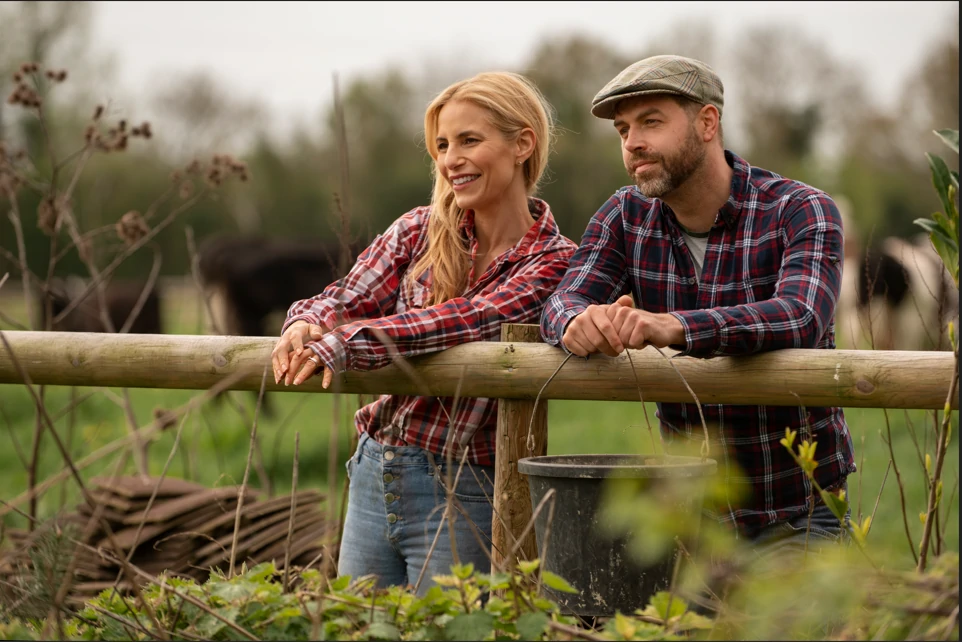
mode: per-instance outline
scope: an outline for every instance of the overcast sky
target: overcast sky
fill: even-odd
[[[928,43],[953,27],[958,32],[956,2],[336,2],[111,2],[97,2],[93,31],[98,47],[115,55],[120,88],[132,95],[144,95],[171,71],[211,70],[238,97],[261,100],[275,119],[313,119],[330,100],[332,71],[344,78],[399,62],[418,70],[426,60],[457,67],[460,62],[472,67],[517,68],[544,37],[578,32],[599,36],[625,52],[642,49],[647,41],[687,21],[708,21],[714,25],[721,49],[729,49],[747,26],[762,24],[790,25],[829,48],[842,60],[863,69],[878,100],[890,106],[908,73],[920,63]],[[598,78],[599,88],[609,79]]]

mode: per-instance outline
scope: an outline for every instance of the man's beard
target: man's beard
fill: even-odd
[[[645,178],[638,177],[629,169],[629,174],[643,195],[648,198],[660,198],[678,188],[696,171],[702,166],[706,153],[699,140],[695,127],[692,126],[680,149],[673,155],[669,157],[660,154],[632,155],[631,166],[646,161],[653,161],[657,163],[650,167]]]

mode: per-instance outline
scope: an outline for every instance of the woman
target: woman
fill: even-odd
[[[502,323],[537,323],[544,303],[564,274],[576,245],[561,235],[546,202],[533,197],[549,156],[552,128],[547,105],[539,91],[521,75],[497,72],[481,74],[448,87],[429,104],[425,116],[426,144],[435,163],[432,205],[413,209],[399,218],[362,253],[350,273],[317,296],[293,303],[272,357],[276,382],[298,385],[321,370],[325,389],[335,373],[347,370],[372,370],[390,364],[394,353],[407,357],[441,350],[470,341],[499,341]],[[347,463],[350,486],[338,570],[342,576],[378,575],[380,585],[416,585],[423,595],[435,574],[448,574],[455,560],[486,570],[490,563],[479,540],[490,543],[497,401],[490,399],[461,399],[455,409],[451,398],[385,395],[356,412],[355,421],[360,437],[356,452]],[[466,463],[454,493],[463,512],[455,515],[454,551],[446,524],[419,580],[444,512],[445,490],[449,454],[456,465],[466,450]],[[469,518],[482,534],[473,533]]]

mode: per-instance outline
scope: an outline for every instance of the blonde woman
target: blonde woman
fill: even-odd
[[[335,373],[347,370],[373,370],[391,363],[394,349],[405,358],[475,341],[498,341],[502,323],[537,323],[545,302],[565,273],[576,245],[560,234],[547,203],[533,196],[547,164],[553,129],[548,107],[540,92],[520,74],[484,73],[449,86],[430,103],[425,114],[425,143],[435,163],[432,202],[402,215],[362,253],[348,275],[313,298],[293,303],[272,356],[275,381],[296,385],[323,371],[322,386],[328,387]],[[489,544],[492,519],[493,466],[497,401],[490,399],[461,399],[455,408],[451,398],[385,395],[356,412],[355,423],[360,436],[356,452],[347,463],[350,487],[338,568],[340,575],[377,574],[380,585],[417,585],[420,595],[428,589],[433,575],[449,573],[455,559],[487,570],[489,562],[479,539]],[[458,462],[466,450],[467,464],[454,491],[461,510],[456,514],[454,539],[444,528],[422,577],[421,573],[444,512],[448,453]],[[476,537],[469,519],[482,535]]]

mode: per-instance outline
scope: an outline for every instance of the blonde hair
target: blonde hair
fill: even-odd
[[[435,161],[433,190],[428,227],[428,248],[408,273],[414,280],[433,268],[431,290],[425,305],[435,305],[461,295],[464,290],[469,270],[468,256],[460,237],[460,225],[465,212],[457,206],[452,186],[443,178],[438,162],[437,136],[439,115],[445,105],[455,100],[467,101],[487,110],[491,124],[509,140],[513,140],[527,127],[534,131],[536,139],[533,151],[523,164],[524,182],[528,196],[533,196],[546,168],[554,131],[549,104],[534,84],[523,76],[509,72],[485,72],[453,84],[441,92],[430,104],[425,113],[424,126],[427,149]]]

